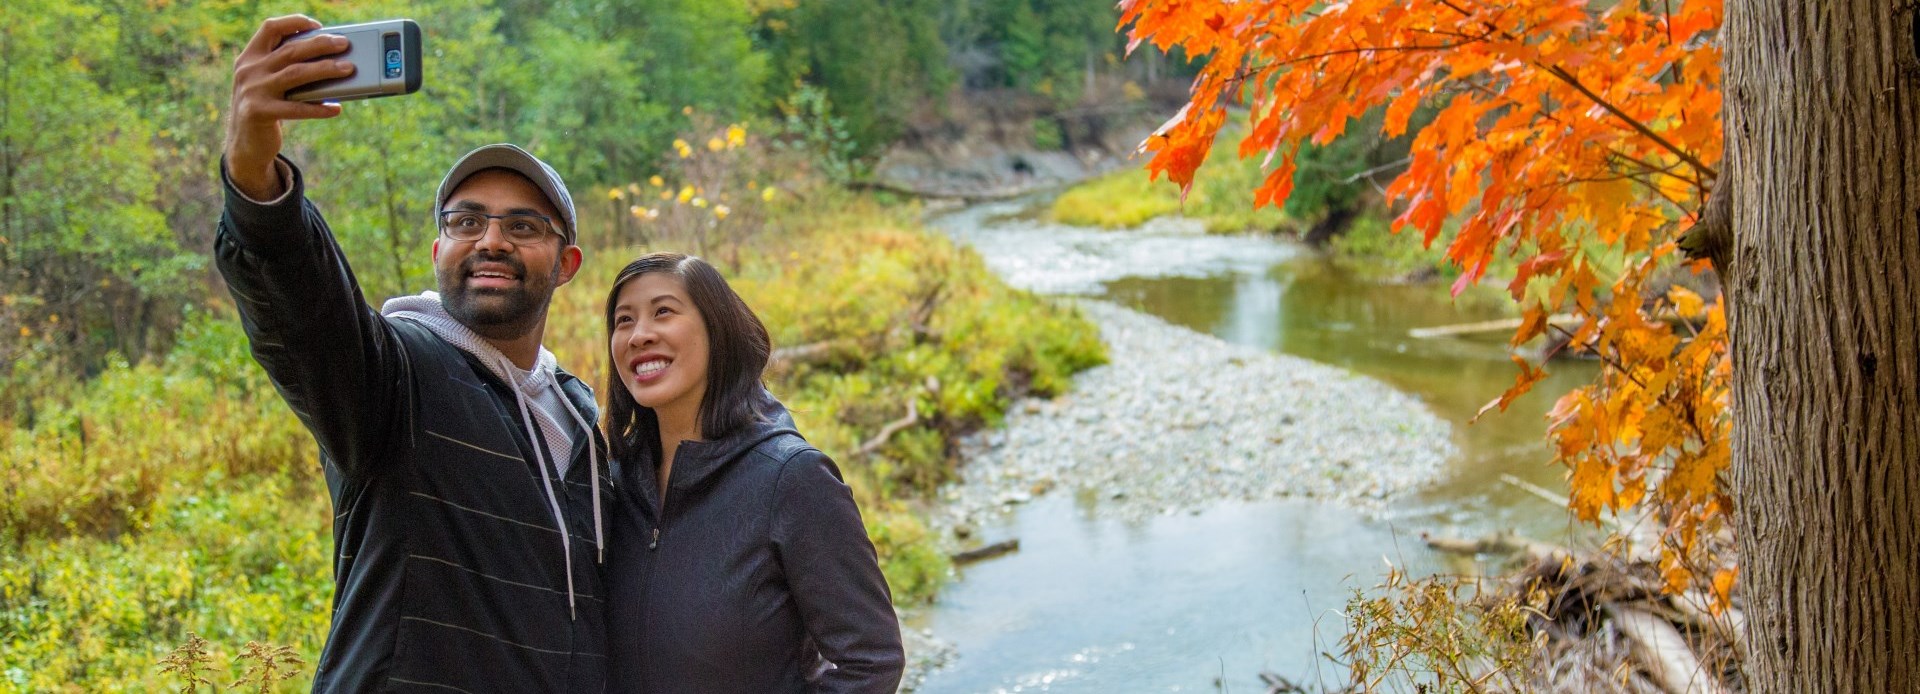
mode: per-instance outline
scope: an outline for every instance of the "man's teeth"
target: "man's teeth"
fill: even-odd
[[[637,376],[643,376],[658,372],[668,367],[668,362],[664,360],[655,360],[642,363],[636,366],[634,371]]]

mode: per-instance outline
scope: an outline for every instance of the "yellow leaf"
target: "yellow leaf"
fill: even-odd
[[[1675,285],[1669,291],[1667,297],[1672,302],[1680,316],[1687,318],[1696,318],[1705,312],[1705,302],[1698,294],[1683,286]]]
[[[1715,599],[1710,608],[1710,612],[1717,615],[1730,606],[1730,594],[1738,575],[1737,567],[1717,570],[1712,580]]]

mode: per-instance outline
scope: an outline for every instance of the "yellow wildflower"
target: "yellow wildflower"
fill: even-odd
[[[608,189],[608,198],[611,200],[621,200],[624,196],[624,192],[618,187]]]
[[[751,181],[747,184],[748,190],[754,190],[758,189],[758,185],[757,181]]]
[[[725,148],[725,143],[718,137],[708,139],[707,146],[710,151],[718,152]]]
[[[22,325],[19,329],[19,336],[23,338],[30,337],[32,334],[32,330],[28,327]]]
[[[674,195],[673,191],[669,190],[661,190],[658,197],[662,200],[668,200],[672,199]]]
[[[638,205],[632,205],[629,209],[631,215],[635,217],[644,217],[645,209]]]
[[[686,203],[695,197],[695,192],[691,186],[686,186],[681,189],[678,194],[678,201],[682,203]]]
[[[730,125],[726,131],[726,142],[729,147],[736,147],[743,146],[745,142],[746,133],[745,129],[738,125]]]
[[[637,183],[630,183],[627,188],[628,192],[636,196],[638,196],[641,192],[639,187]]]
[[[51,314],[48,319],[49,323],[57,324],[60,320],[60,316],[57,314]]]
[[[765,201],[772,201],[776,194],[776,188],[773,186],[767,186],[761,193],[761,198]]]
[[[664,180],[662,176],[658,175],[653,175],[649,180],[650,185],[657,187],[662,187],[664,184]]]
[[[704,197],[694,197],[691,202],[693,206],[701,208],[707,207],[708,203]]]
[[[673,142],[673,146],[680,158],[687,158],[691,156],[692,152],[691,147],[685,140],[676,138]]]
[[[730,208],[726,205],[722,204],[716,206],[713,210],[716,219],[723,220],[730,214]]]
[[[684,105],[682,111],[683,115],[689,115],[689,116],[693,114],[693,107],[690,105]]]

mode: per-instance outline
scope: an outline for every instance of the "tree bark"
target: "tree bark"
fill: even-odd
[[[1734,274],[1728,285],[1733,362],[1732,451],[1738,531],[1749,620],[1748,687],[1753,692],[1920,692],[1920,419],[1920,145],[1920,75],[1916,75],[1913,9],[1889,0],[1731,0],[1725,21],[1727,180],[1733,187]]]

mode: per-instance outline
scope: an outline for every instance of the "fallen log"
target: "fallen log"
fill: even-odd
[[[774,349],[769,356],[769,363],[774,365],[805,364],[814,363],[825,359],[836,352],[862,346],[862,341],[849,338],[842,338]]]
[[[1571,557],[1570,551],[1563,547],[1531,540],[1517,534],[1502,532],[1472,540],[1434,535],[1424,531],[1419,535],[1427,546],[1435,550],[1461,554],[1495,554],[1506,555],[1523,554],[1534,560],[1550,559],[1556,561]]]
[[[1427,339],[1503,331],[1511,332],[1518,329],[1524,323],[1522,318],[1512,318],[1409,329],[1408,336],[1417,339]],[[1578,326],[1584,321],[1580,317],[1569,314],[1556,314],[1548,318],[1549,324],[1568,326]]]
[[[957,565],[971,563],[1013,552],[1019,550],[1020,541],[1015,538],[994,543],[977,548],[950,554],[950,560]]]
[[[1697,589],[1669,596],[1669,602],[1688,624],[1710,630],[1733,646],[1734,654],[1745,654],[1746,640],[1746,620],[1742,611],[1729,606],[1716,615],[1710,608],[1713,598],[1705,592]]]
[[[1615,628],[1632,643],[1638,660],[1648,674],[1667,694],[1727,694],[1718,676],[1704,669],[1684,637],[1668,622],[1645,610],[1616,603],[1608,603],[1603,606]]]

